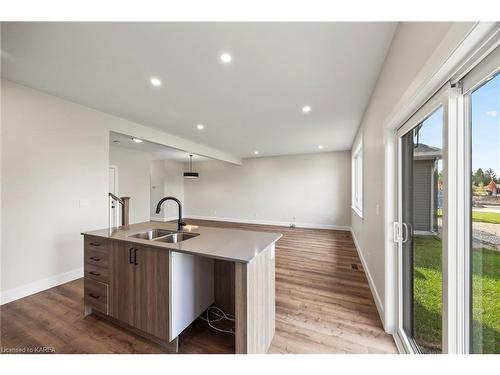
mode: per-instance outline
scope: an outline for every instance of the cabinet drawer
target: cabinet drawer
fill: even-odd
[[[87,249],[96,249],[104,251],[107,251],[109,246],[109,241],[107,241],[101,238],[86,235],[85,237],[84,235],[84,248]]]
[[[104,283],[90,279],[86,277],[84,279],[84,303],[92,308],[105,314],[108,314],[108,285]]]
[[[109,255],[107,250],[102,250],[98,248],[87,248],[87,246],[84,250],[84,262],[85,264],[89,264],[100,267],[107,268],[108,266],[109,259]]]
[[[91,279],[105,283],[108,283],[109,279],[108,268],[106,267],[101,267],[91,264],[86,263],[85,265],[84,263],[84,276]]]

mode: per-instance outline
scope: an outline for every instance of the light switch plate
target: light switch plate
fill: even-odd
[[[89,206],[89,200],[87,199],[80,199],[79,201],[79,205],[80,209],[81,207],[85,207]]]

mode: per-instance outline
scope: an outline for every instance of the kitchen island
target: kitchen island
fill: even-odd
[[[179,334],[210,306],[214,305],[235,316],[234,327],[235,353],[266,353],[273,337],[275,329],[275,243],[282,235],[278,233],[261,232],[187,225],[179,232],[175,224],[153,221],[113,228],[84,232],[85,314],[95,313],[139,334],[177,351]]]

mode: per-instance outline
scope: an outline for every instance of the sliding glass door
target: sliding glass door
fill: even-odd
[[[442,296],[443,220],[444,213],[443,198],[443,174],[444,170],[443,153],[444,111],[441,104],[410,129],[401,129],[400,134],[400,208],[401,227],[400,234],[401,249],[400,253],[402,304],[402,330],[414,352],[427,353],[442,353],[442,322],[443,300]]]
[[[398,148],[398,175],[397,220],[394,224],[394,239],[397,244],[398,270],[398,315],[397,336],[406,351],[416,353],[500,353],[500,48],[497,44],[477,63],[446,84],[413,115],[396,133]]]
[[[469,218],[470,230],[470,294],[469,302],[470,308],[470,353],[500,353],[500,76],[498,72],[500,63],[500,53],[497,49],[484,63],[480,65],[468,76],[464,78],[465,92],[465,101],[467,108],[469,132],[471,190]]]

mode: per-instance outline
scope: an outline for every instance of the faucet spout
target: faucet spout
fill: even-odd
[[[161,210],[161,207],[164,202],[168,200],[172,200],[177,203],[179,216],[178,217],[178,230],[182,230],[182,227],[186,225],[187,224],[183,221],[182,212],[182,205],[180,201],[176,198],[171,196],[169,196],[162,198],[158,203],[156,209],[156,214],[159,214]]]

